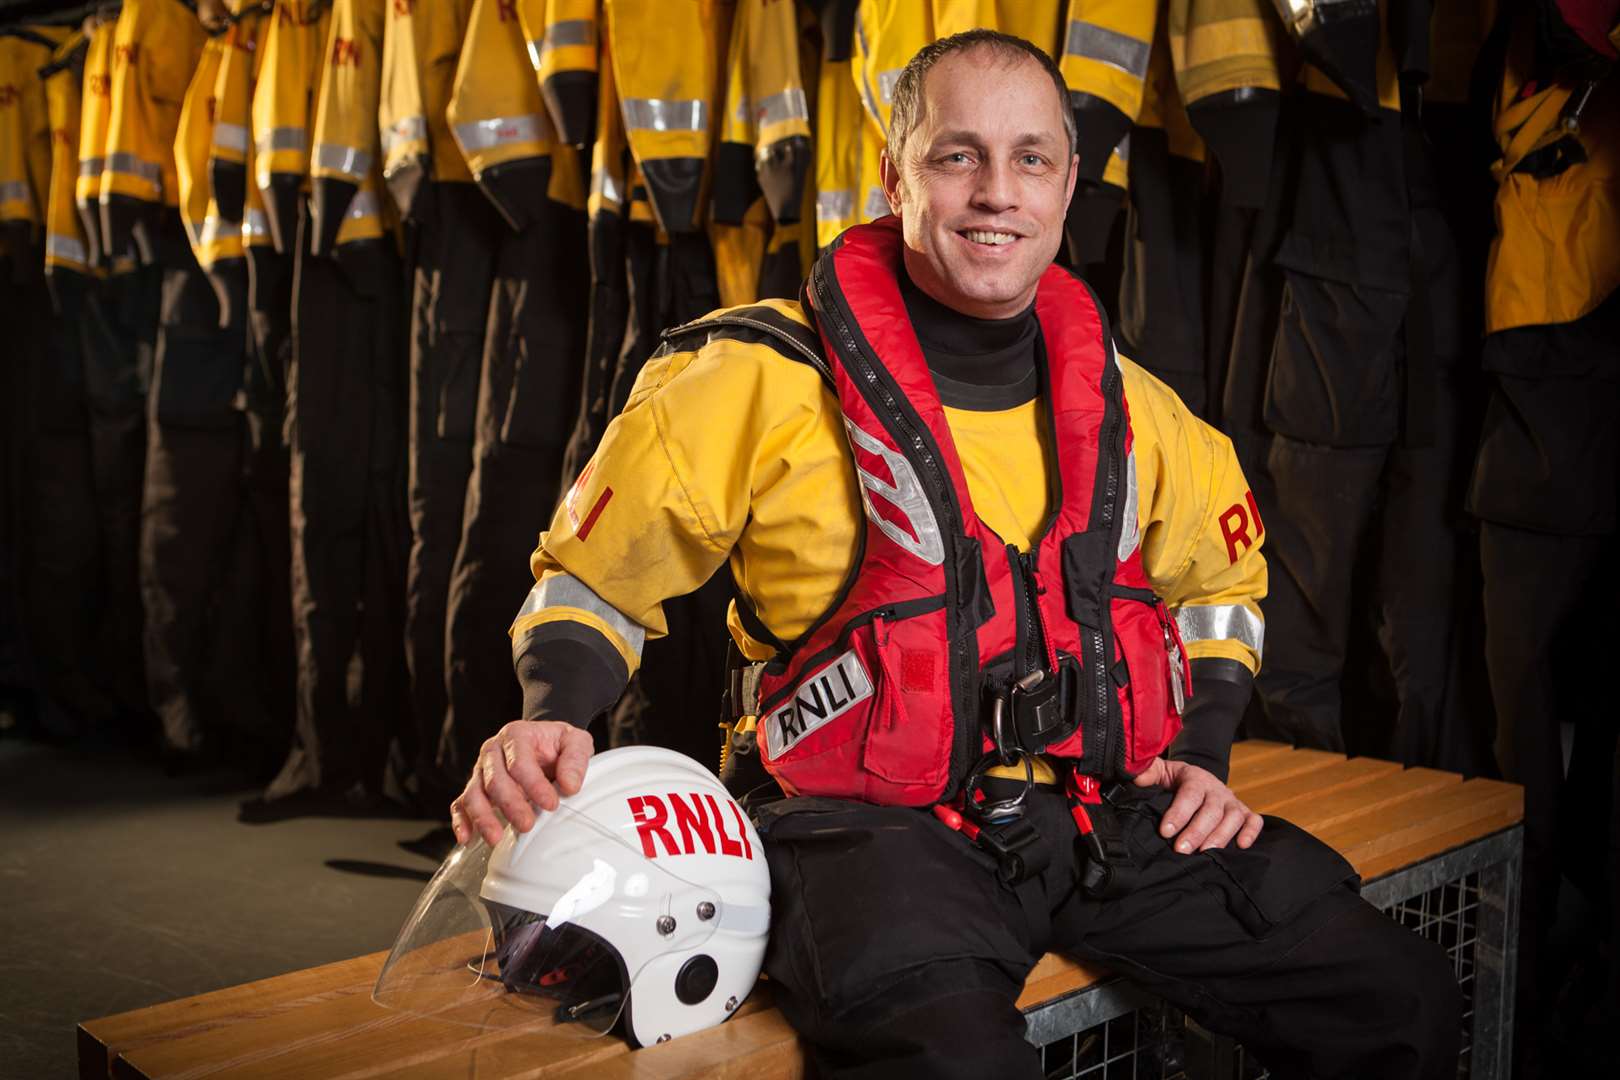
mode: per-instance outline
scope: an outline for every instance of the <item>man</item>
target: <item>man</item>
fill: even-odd
[[[1052,266],[1078,164],[1062,81],[1047,56],[1021,39],[977,30],[923,48],[898,81],[882,180],[894,217],[848,231],[819,261],[800,302],[730,310],[670,332],[532,561],[539,581],[512,628],[526,715],[491,739],[451,816],[458,838],[499,837],[501,815],[522,831],[580,785],[592,742],[582,726],[614,700],[646,635],[661,631],[659,600],[685,591],[729,560],[740,590],[731,632],[753,665],[739,676],[738,716],[757,716],[761,761],[791,796],[756,809],[773,873],[774,931],[767,967],[783,1011],[803,1035],[823,1076],[1040,1076],[1015,1000],[1031,965],[1049,948],[1120,971],[1246,1045],[1279,1075],[1450,1076],[1456,1068],[1459,996],[1442,954],[1359,900],[1344,860],[1287,823],[1255,816],[1223,784],[1230,741],[1261,651],[1259,527],[1227,440],[1189,416],[1171,392],[1113,353],[1106,321],[1085,286]],[[1185,647],[1197,693],[1186,700]]]

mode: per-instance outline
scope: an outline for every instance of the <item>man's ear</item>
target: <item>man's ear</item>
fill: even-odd
[[[898,216],[901,214],[901,180],[899,168],[890,156],[889,150],[886,146],[880,153],[880,182],[884,195],[892,213]]]
[[[1071,155],[1068,171],[1065,200],[1065,214],[1070,204],[1077,181],[1079,158],[1077,153]]]

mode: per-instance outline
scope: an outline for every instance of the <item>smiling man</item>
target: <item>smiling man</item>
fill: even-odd
[[[826,1077],[1040,1077],[1015,1001],[1030,967],[1049,949],[1124,972],[1217,1030],[1236,1035],[1279,1076],[1454,1076],[1460,998],[1443,954],[1360,901],[1349,865],[1296,827],[1251,813],[1225,785],[1230,743],[1262,654],[1263,528],[1228,441],[1190,415],[1169,390],[1115,352],[1104,312],[1085,284],[1053,265],[1079,160],[1063,81],[1049,58],[1024,40],[976,30],[925,47],[898,79],[882,182],[894,215],[844,233],[819,259],[798,300],[721,311],[670,332],[532,557],[537,582],[511,629],[526,713],[489,741],[451,816],[458,838],[499,838],[502,816],[520,831],[579,787],[593,743],[585,727],[613,703],[637,665],[643,640],[664,632],[661,602],[691,590],[728,562],[739,588],[730,628],[744,661],[731,682],[732,761],[756,761],[773,782],[753,798],[773,877],[773,939],[767,965],[779,1001]]]

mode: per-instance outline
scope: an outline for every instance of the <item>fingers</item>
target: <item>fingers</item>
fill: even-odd
[[[557,809],[559,797],[549,775],[556,761],[557,751],[555,734],[545,725],[524,726],[509,724],[491,741],[499,744],[501,764],[523,795],[524,811],[530,815],[522,821],[508,812],[507,817],[521,833],[533,825],[532,807],[537,806],[546,811]]]
[[[1228,804],[1220,821],[1199,846],[1198,850],[1205,851],[1223,848],[1235,837],[1246,822],[1249,815],[1247,808],[1235,801]]]
[[[1205,800],[1205,792],[1202,787],[1192,784],[1183,784],[1177,791],[1171,804],[1161,819],[1160,834],[1167,838],[1175,836],[1190,822],[1203,805]]]
[[[1264,821],[1260,814],[1248,810],[1246,822],[1238,834],[1236,841],[1237,846],[1241,849],[1249,848],[1257,839],[1263,830]]]
[[[561,744],[555,767],[556,786],[563,796],[570,796],[578,792],[584,780],[587,763],[594,750],[594,743],[589,733],[582,729],[571,726],[561,732],[560,737]]]
[[[1198,810],[1176,838],[1175,847],[1178,852],[1187,854],[1200,849],[1208,837],[1222,822],[1226,807],[1222,800],[1211,797],[1205,799]]]
[[[534,824],[534,807],[527,792],[509,773],[506,766],[507,751],[504,743],[491,740],[485,743],[478,760],[477,771],[488,799],[519,832],[526,831]]]
[[[475,833],[481,836],[492,846],[499,842],[503,826],[484,793],[479,774],[475,771],[463,792],[452,804],[452,826],[456,833],[458,842],[467,843]]]

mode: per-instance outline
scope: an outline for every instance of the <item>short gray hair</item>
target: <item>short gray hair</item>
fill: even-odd
[[[1075,121],[1069,105],[1068,88],[1059,68],[1049,54],[1026,39],[990,29],[979,28],[966,31],[937,40],[921,48],[903,69],[894,85],[888,141],[891,159],[898,163],[906,142],[922,118],[924,111],[923,89],[927,74],[935,64],[949,55],[981,48],[988,50],[998,59],[1009,62],[1028,57],[1038,63],[1051,79],[1058,97],[1071,158],[1076,151],[1078,139]]]

